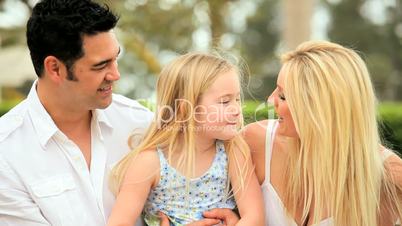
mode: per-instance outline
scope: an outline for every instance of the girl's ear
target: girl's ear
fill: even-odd
[[[190,101],[183,99],[178,99],[175,104],[176,108],[176,111],[177,119],[181,121],[182,122],[187,122],[193,114],[195,107]]]
[[[47,56],[44,60],[44,72],[47,77],[51,79],[50,80],[56,83],[60,83],[65,78],[67,73],[67,69],[64,63],[62,62],[57,58],[53,56]]]

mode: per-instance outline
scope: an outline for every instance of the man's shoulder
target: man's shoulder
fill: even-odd
[[[154,113],[136,101],[128,98],[121,95],[113,94],[113,101],[111,105],[104,111],[111,123],[119,123],[119,126],[122,122],[124,123],[136,125],[144,124],[145,127],[147,127],[154,117]]]
[[[1,117],[0,118],[0,143],[4,141],[7,137],[15,131],[22,126],[27,110],[25,101],[23,101]]]
[[[137,101],[126,97],[122,95],[117,94],[113,94],[113,100],[112,107],[113,105],[120,108],[129,108],[135,110],[147,112],[152,112]]]

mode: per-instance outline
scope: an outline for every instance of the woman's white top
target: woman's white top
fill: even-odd
[[[265,150],[265,179],[261,187],[263,193],[265,204],[265,211],[266,221],[265,226],[297,226],[295,220],[288,215],[286,211],[285,207],[282,201],[270,181],[270,168],[272,152],[273,142],[276,128],[278,124],[276,120],[269,120],[267,126]],[[333,218],[327,218],[314,226],[333,226]]]
[[[265,206],[266,226],[297,226],[295,220],[288,215],[286,211],[285,207],[282,201],[270,181],[270,170],[272,151],[273,143],[276,129],[278,125],[277,120],[268,120],[266,135],[265,154],[265,179],[261,187],[264,196]],[[333,218],[329,218],[322,220],[319,224],[315,224],[315,226],[334,226]],[[386,149],[381,152],[383,161],[394,154],[391,150]]]

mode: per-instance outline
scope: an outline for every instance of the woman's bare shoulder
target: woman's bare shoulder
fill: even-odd
[[[243,128],[243,133],[246,138],[248,137],[251,138],[255,136],[261,136],[261,135],[265,136],[265,131],[266,131],[269,120],[261,120],[263,121],[259,121],[251,123],[245,126],[244,130]]]
[[[264,148],[267,125],[268,125],[268,120],[262,120],[264,121],[259,121],[252,123],[249,124],[243,129],[242,133],[245,140],[253,151],[256,151],[262,148]]]
[[[402,160],[397,154],[393,154],[386,158],[384,162],[385,166],[389,173],[392,177],[395,183],[398,187],[402,189]]]

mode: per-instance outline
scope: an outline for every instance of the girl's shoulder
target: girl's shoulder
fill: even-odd
[[[153,148],[149,149],[143,150],[136,155],[136,158],[134,158],[133,162],[136,162],[138,165],[140,161],[145,161],[149,163],[158,163],[159,161],[158,153],[158,149],[156,148]]]
[[[151,180],[152,184],[156,184],[159,179],[159,173],[160,163],[158,153],[156,148],[144,150],[136,154],[133,158],[127,170],[125,178],[126,182],[141,181],[146,181]]]

